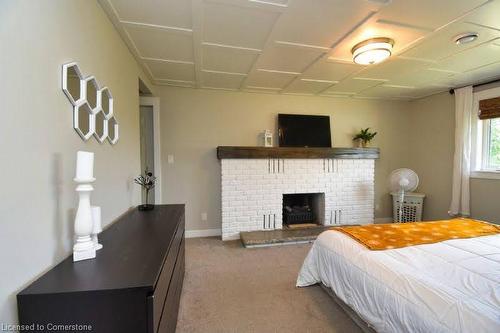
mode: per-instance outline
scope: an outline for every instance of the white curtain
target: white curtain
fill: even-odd
[[[469,186],[471,147],[471,120],[473,104],[473,87],[469,86],[455,90],[455,148],[453,173],[452,196],[449,212],[450,215],[455,216],[459,215],[466,216],[470,216],[470,195]]]

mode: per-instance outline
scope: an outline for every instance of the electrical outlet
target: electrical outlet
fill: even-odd
[[[380,204],[376,204],[375,206],[375,210],[378,211],[380,210]]]
[[[170,154],[168,155],[167,156],[167,160],[168,164],[173,164],[174,162],[174,155]]]
[[[201,220],[203,221],[207,221],[207,213],[205,212],[201,214]]]

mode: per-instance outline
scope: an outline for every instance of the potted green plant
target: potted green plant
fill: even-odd
[[[377,134],[377,132],[370,132],[370,128],[365,128],[367,129],[361,129],[359,133],[358,133],[353,137],[353,141],[357,141],[358,147],[362,147],[365,148],[368,144]]]

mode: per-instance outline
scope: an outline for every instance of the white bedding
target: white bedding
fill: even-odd
[[[345,234],[335,231],[326,231],[317,238],[306,258],[298,277],[297,286],[302,287],[318,283],[322,283],[331,288],[337,296],[350,306],[372,327],[379,333],[390,332],[423,332],[428,333],[449,332],[500,333],[500,235],[489,236],[467,239],[458,239],[432,244],[420,245],[384,251],[371,251]]]

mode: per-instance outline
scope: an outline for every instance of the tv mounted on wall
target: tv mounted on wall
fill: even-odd
[[[281,147],[331,147],[331,141],[330,120],[329,116],[306,115],[284,114],[278,114],[278,123],[279,145]]]

